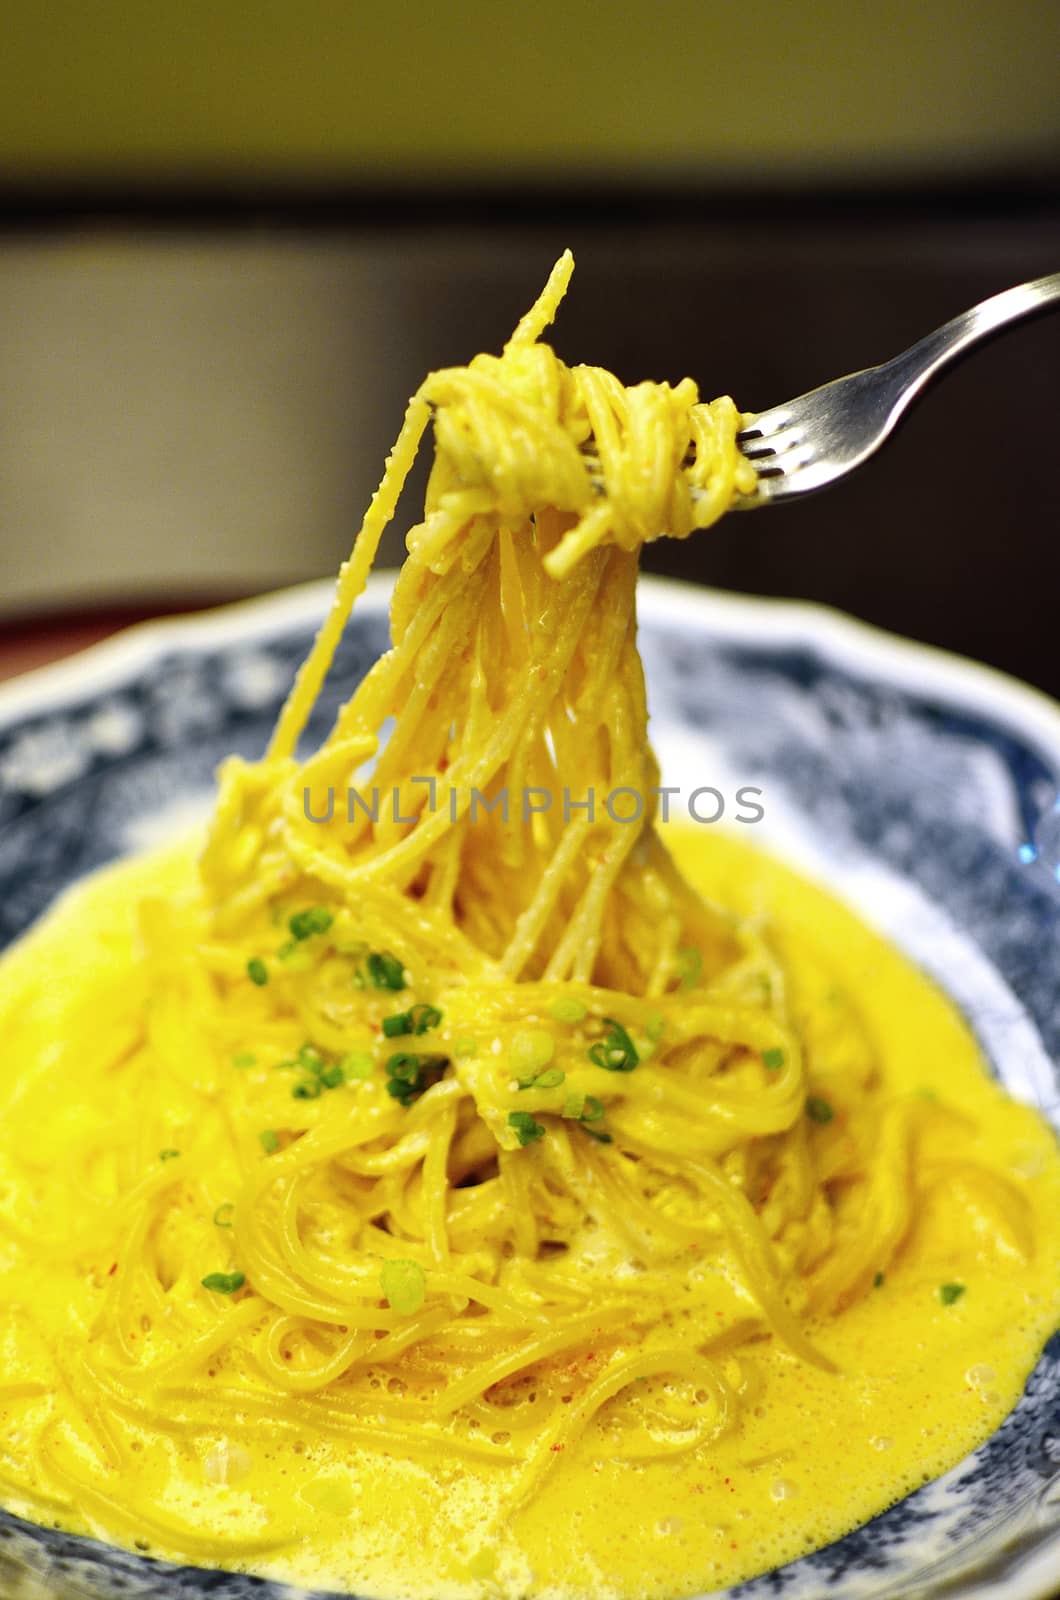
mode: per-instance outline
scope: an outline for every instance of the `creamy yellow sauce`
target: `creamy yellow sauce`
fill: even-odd
[[[1060,1158],[1054,1135],[1037,1113],[1008,1099],[987,1074],[975,1041],[947,998],[900,954],[826,893],[740,843],[701,830],[671,830],[667,840],[692,885],[741,913],[769,918],[794,986],[794,1008],[819,1004],[820,973],[854,996],[878,1047],[888,1090],[925,1096],[922,1167],[959,1155],[1003,1170],[1022,1200],[1007,1219],[1004,1204],[984,1216],[978,1193],[952,1181],[926,1193],[914,1230],[878,1288],[811,1332],[839,1370],[830,1373],[805,1365],[771,1342],[761,1345],[762,1388],[734,1430],[693,1455],[646,1463],[595,1457],[582,1440],[563,1453],[530,1502],[494,1534],[483,1535],[503,1496],[494,1467],[449,1459],[403,1459],[395,1453],[279,1431],[252,1451],[228,1440],[224,1413],[209,1432],[172,1433],[163,1453],[147,1434],[108,1501],[86,1462],[84,1503],[62,1507],[28,1455],[27,1440],[54,1402],[59,1371],[76,1382],[78,1355],[105,1287],[97,1268],[76,1275],[27,1249],[16,1224],[40,1199],[16,1185],[0,1119],[0,1316],[0,1491],[8,1508],[26,1517],[130,1544],[137,1524],[150,1553],[206,1565],[228,1565],[303,1584],[382,1597],[577,1596],[664,1597],[692,1594],[746,1578],[834,1539],[957,1462],[991,1433],[1017,1400],[1043,1343],[1060,1321]],[[190,845],[106,871],[70,895],[0,965],[1,1107],[34,1095],[38,1068],[74,1040],[91,1052],[95,1018],[148,1001],[135,953],[135,905],[144,892],[166,897],[191,871]],[[78,1193],[61,1179],[66,1153],[107,1126],[108,1106],[80,1101],[74,1053],[63,1103],[41,1101],[35,1159],[56,1233],[78,1226]],[[178,1547],[153,1516],[159,1507],[192,1530]],[[948,1305],[939,1294],[947,1283],[963,1289]],[[34,1332],[21,1308],[32,1303]]]

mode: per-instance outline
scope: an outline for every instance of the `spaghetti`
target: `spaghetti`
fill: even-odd
[[[22,1210],[3,1209],[18,1338],[48,1346],[48,1382],[18,1396],[26,1419],[4,1481],[60,1511],[78,1506],[101,1529],[196,1557],[202,1540],[161,1494],[148,1519],[123,1507],[120,1485],[135,1439],[153,1439],[160,1484],[185,1443],[224,1417],[230,1450],[250,1449],[264,1437],[331,1438],[409,1457],[440,1452],[502,1475],[505,1514],[525,1504],[563,1448],[642,1463],[711,1449],[756,1402],[761,1350],[773,1346],[828,1371],[828,1317],[872,1291],[902,1247],[912,1225],[918,1128],[939,1109],[881,1093],[877,1050],[851,998],[814,1005],[763,928],[702,899],[680,876],[654,829],[657,783],[634,626],[639,546],[710,524],[755,483],[734,441],[742,419],[729,399],[701,403],[692,383],[623,385],[603,370],[566,367],[541,340],[573,269],[567,254],[501,354],[431,375],[415,396],[324,623],[260,762],[228,761],[195,888],[140,903],[141,961],[102,982],[78,1068],[82,1113],[56,1168],[29,1134],[52,1083],[44,1061],[7,1108],[5,1163],[22,1171]],[[299,760],[299,741],[429,422],[437,446],[425,509],[392,594],[392,648],[370,670],[319,749]],[[1031,1252],[1024,1205],[1003,1177],[972,1160],[961,1178],[1017,1252]],[[84,1294],[69,1314],[42,1328],[32,1287],[62,1266],[84,1272]],[[214,1537],[213,1558],[257,1562],[287,1536],[272,1525],[259,1536]],[[51,1227],[52,1195],[74,1183],[83,1198],[79,1228]],[[367,780],[393,807],[366,802]]]

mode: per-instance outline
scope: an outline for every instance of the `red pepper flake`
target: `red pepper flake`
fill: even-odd
[[[553,1443],[550,1447],[551,1452],[559,1452],[564,1449],[564,1445],[561,1443]]]
[[[114,1262],[110,1267],[108,1271],[108,1276],[112,1276],[115,1275],[118,1269],[118,1263]]]

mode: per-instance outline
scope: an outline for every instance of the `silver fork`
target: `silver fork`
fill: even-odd
[[[755,508],[821,489],[861,465],[884,443],[913,402],[929,384],[963,354],[1010,323],[1044,310],[1060,301],[1060,272],[1004,290],[950,321],[889,362],[834,380],[790,401],[750,417],[737,438],[744,455],[754,462],[759,477],[756,492],[735,502],[738,507]]]

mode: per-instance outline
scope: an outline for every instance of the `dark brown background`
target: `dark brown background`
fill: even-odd
[[[730,392],[746,410],[777,403],[836,375],[892,356],[932,327],[994,291],[1060,266],[1060,209],[1054,188],[1039,176],[1032,184],[846,194],[726,191],[429,194],[217,195],[0,196],[0,564],[18,577],[0,597],[8,645],[39,639],[46,614],[90,625],[100,606],[113,619],[218,599],[333,570],[350,541],[410,394],[429,368],[500,346],[564,245],[574,247],[578,271],[552,336],[563,358],[611,366],[625,381],[694,376],[706,394]],[[1060,313],[1007,331],[929,392],[882,455],[848,482],[798,504],[733,518],[684,544],[662,542],[646,552],[646,568],[725,588],[823,601],[904,634],[980,658],[1060,696],[1060,659],[1052,613],[1060,582],[1056,433],[1060,416]],[[90,576],[64,588],[62,540],[75,539]],[[26,398],[47,366],[56,389]],[[126,549],[131,539],[141,566],[135,580]],[[383,557],[401,559],[396,531]]]

